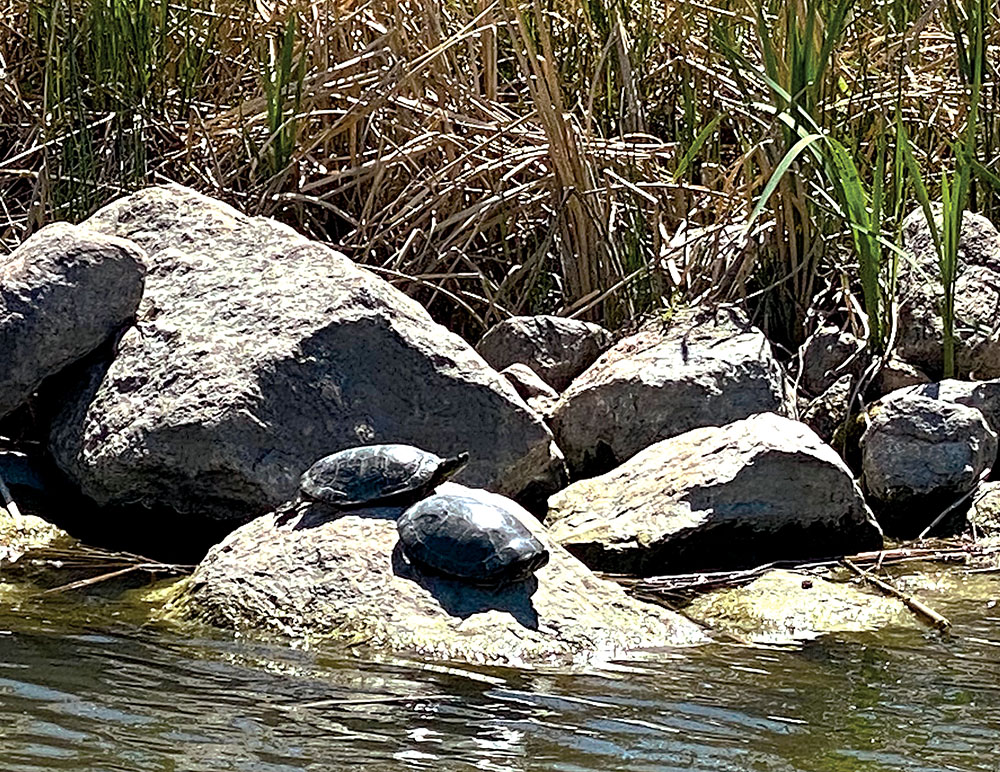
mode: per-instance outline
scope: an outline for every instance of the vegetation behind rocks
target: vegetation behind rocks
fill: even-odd
[[[898,228],[909,203],[941,195],[990,215],[998,206],[992,162],[998,142],[993,9],[984,1],[721,0],[713,3],[586,0],[488,0],[254,3],[243,0],[2,0],[0,33],[0,241],[11,247],[48,220],[80,220],[125,191],[170,178],[229,201],[246,212],[276,216],[311,236],[331,242],[421,299],[439,319],[471,338],[511,313],[552,312],[595,319],[612,326],[676,302],[747,297],[772,340],[796,345],[814,328],[816,316],[836,315],[881,348],[890,336]],[[955,247],[946,223],[939,250],[948,280],[946,252]]]

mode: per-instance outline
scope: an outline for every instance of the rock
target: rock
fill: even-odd
[[[844,332],[835,327],[830,326],[823,328],[810,337],[804,346],[801,354],[802,362],[801,387],[814,396],[819,396],[845,375],[852,375],[856,381],[861,375],[868,363],[863,355],[865,346],[863,341],[848,332]]]
[[[889,401],[902,394],[910,394],[962,405],[978,409],[994,432],[1000,435],[1000,380],[974,382],[947,379],[937,383],[923,384],[905,388],[888,396],[884,400]]]
[[[884,597],[868,592],[853,584],[832,581],[800,572],[778,569],[769,571],[746,586],[713,591],[697,598],[684,609],[685,615],[716,631],[750,642],[774,645],[815,639],[824,634],[872,631],[888,626],[917,627],[915,620],[899,600]]]
[[[965,211],[959,243],[959,261],[955,298],[956,376],[983,379],[1000,378],[1000,336],[996,335],[1000,297],[1000,235],[990,221],[977,214]],[[899,295],[904,298],[899,311],[899,338],[896,351],[900,357],[935,377],[941,376],[943,370],[941,306],[943,293],[940,283],[939,260],[923,210],[918,208],[905,218],[902,230],[903,247],[912,255],[913,267],[905,260],[900,262]],[[937,221],[940,229],[940,210],[938,206]]]
[[[917,368],[904,361],[895,355],[891,355],[889,359],[883,366],[876,380],[876,389],[879,396],[883,396],[896,390],[912,386],[917,386],[932,382],[930,377]]]
[[[618,585],[598,578],[550,539],[536,518],[514,506],[520,520],[549,550],[552,558],[531,580],[499,589],[484,589],[451,579],[421,573],[402,558],[395,526],[400,509],[358,511],[335,519],[304,520],[305,526],[275,528],[273,515],[266,515],[236,530],[210,552],[169,605],[167,616],[200,621],[235,630],[270,630],[295,638],[331,640],[435,658],[507,665],[586,663],[639,648],[684,645],[704,640],[699,628],[673,612],[633,599]],[[437,491],[497,500],[496,495],[446,482]]]
[[[143,253],[135,244],[64,223],[55,223],[40,230],[9,255],[0,260],[0,417],[6,416],[30,397],[45,379],[97,349],[135,315],[142,294],[144,277]]]
[[[843,461],[806,426],[774,414],[761,414],[720,427],[704,427],[653,445],[610,473],[575,483],[550,497],[547,520],[552,538],[597,571],[646,575],[751,566],[781,559],[811,559],[882,548],[881,533]]]
[[[612,342],[612,335],[599,325],[579,320],[540,315],[512,317],[492,327],[480,341],[476,348],[480,355],[498,371],[517,363],[528,366],[555,390],[560,392],[569,386],[570,382],[591,365]]]
[[[559,394],[526,365],[516,363],[504,368],[501,372],[511,383],[517,392],[534,411],[544,417],[548,417],[558,400]]]
[[[862,478],[870,503],[887,534],[907,538],[916,536],[941,512],[975,487],[983,473],[991,468],[997,454],[997,435],[989,427],[981,412],[974,408],[917,395],[897,392],[882,399],[870,409],[871,422],[861,440],[862,458]],[[953,530],[963,520],[964,510],[960,507],[940,526],[943,531]]]
[[[845,424],[849,416],[849,408],[854,389],[854,375],[844,375],[828,387],[821,395],[810,401],[805,410],[801,412],[801,420],[815,432],[824,442],[832,443],[836,434]]]
[[[22,514],[14,515],[0,504],[0,572],[9,574],[10,566],[32,551],[47,548],[69,546],[75,542],[66,532],[38,517],[30,514]]]
[[[382,442],[410,443],[445,456],[467,450],[472,460],[460,474],[465,481],[515,495],[540,495],[558,487],[565,471],[549,430],[508,384],[462,340],[434,322],[421,306],[340,254],[270,219],[246,217],[226,205],[177,185],[150,188],[111,204],[88,220],[88,228],[141,243],[148,255],[149,273],[136,328],[125,335],[110,369],[93,370],[56,420],[49,438],[55,461],[101,506],[145,506],[234,524],[265,512],[294,495],[299,475],[318,458],[347,447]]]
[[[749,325],[739,312],[729,309],[716,312],[680,312],[666,324],[657,321],[618,343],[572,384],[555,407],[550,424],[573,472],[577,477],[605,472],[654,443],[698,427],[722,425],[761,412],[794,413],[794,408],[781,371],[762,333]]]
[[[977,536],[989,538],[1000,537],[1000,482],[987,482],[982,485],[974,498],[968,514],[968,520]]]

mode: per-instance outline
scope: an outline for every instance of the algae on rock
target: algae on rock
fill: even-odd
[[[736,638],[761,643],[788,643],[813,639],[824,634],[872,631],[889,625],[914,627],[917,622],[900,601],[876,595],[850,583],[834,582],[805,573],[775,568],[746,586],[719,590],[699,597],[685,608],[685,613],[691,618],[717,631],[729,634]]]

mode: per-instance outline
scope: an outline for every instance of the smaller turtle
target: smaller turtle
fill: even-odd
[[[351,448],[334,453],[318,460],[300,477],[297,499],[278,514],[275,525],[281,525],[300,511],[302,504],[319,503],[338,511],[395,505],[404,506],[422,498],[464,466],[469,458],[468,453],[461,453],[454,457],[445,458],[413,446],[402,444],[381,444]]]
[[[407,509],[397,522],[400,543],[404,553],[411,563],[422,569],[483,586],[498,586],[525,580],[549,561],[549,552],[511,510],[499,505],[468,496],[450,494],[437,494],[420,501]]]

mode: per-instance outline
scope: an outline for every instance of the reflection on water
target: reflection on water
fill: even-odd
[[[723,645],[652,655],[612,670],[582,674],[478,670],[401,660],[375,661],[214,636],[193,640],[130,623],[121,603],[96,597],[47,596],[0,603],[0,768],[5,772],[65,770],[196,772],[370,769],[591,770],[1000,770],[1000,618],[987,600],[949,609],[957,634],[944,639],[934,632],[900,632],[811,644],[800,652]]]

